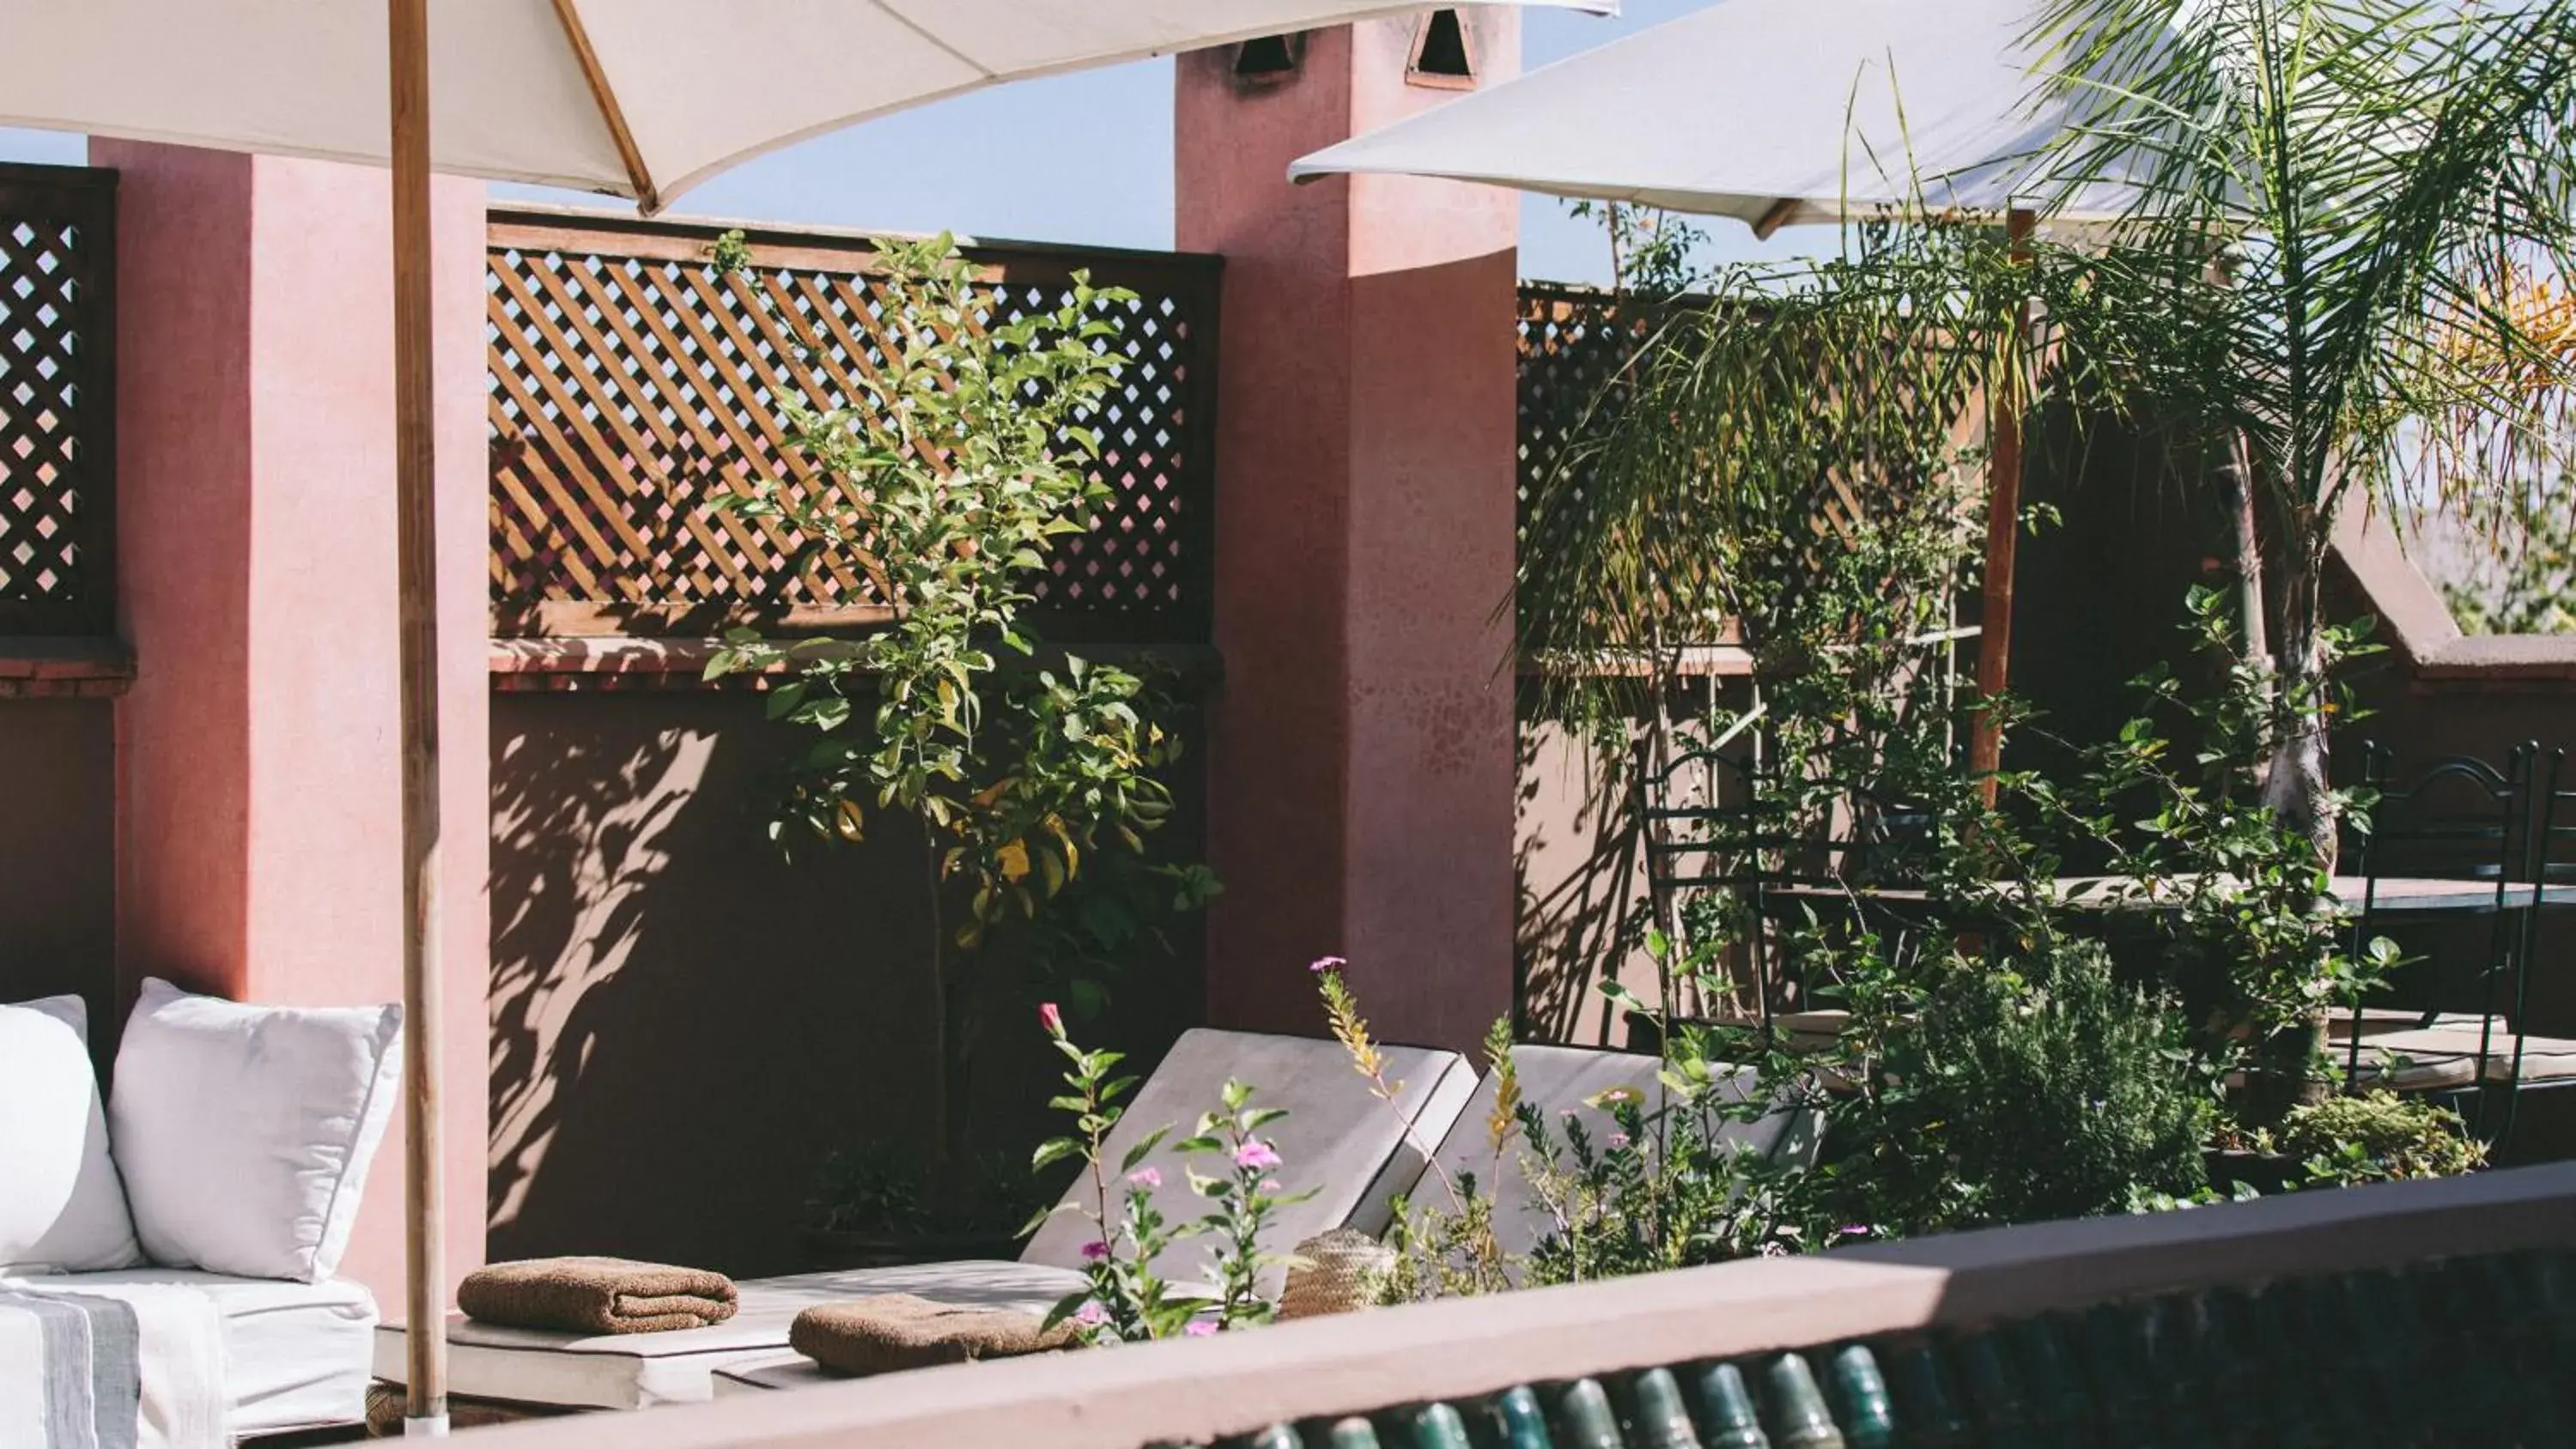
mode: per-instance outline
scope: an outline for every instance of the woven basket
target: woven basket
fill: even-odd
[[[1353,1312],[1373,1305],[1372,1280],[1393,1263],[1393,1252],[1366,1233],[1351,1229],[1337,1229],[1304,1241],[1296,1247],[1276,1316],[1283,1321]]]
[[[559,1408],[516,1405],[451,1395],[449,1401],[450,1428],[459,1430],[561,1415],[570,1411]],[[369,1439],[404,1438],[405,1389],[381,1380],[370,1384],[366,1400],[366,1429]]]

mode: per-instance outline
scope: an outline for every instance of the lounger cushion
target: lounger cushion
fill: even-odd
[[[2371,1035],[2361,1043],[2358,1078],[2363,1084],[2404,1093],[2437,1091],[2469,1086],[2479,1079],[2478,1047],[2480,1034],[2476,1028],[2436,1027]],[[2490,1049],[2510,1063],[2511,1038],[2500,1032],[2494,1035]]]
[[[1393,1109],[1376,1098],[1335,1041],[1199,1029],[1184,1033],[1141,1089],[1110,1137],[1108,1157],[1113,1166],[1149,1131],[1169,1124],[1175,1141],[1194,1130],[1201,1114],[1219,1107],[1222,1089],[1230,1079],[1255,1086],[1254,1105],[1286,1108],[1290,1114],[1264,1131],[1283,1162],[1274,1174],[1287,1192],[1318,1189],[1314,1197],[1279,1212],[1272,1237],[1281,1249],[1338,1226],[1379,1233],[1390,1223],[1392,1200],[1420,1175],[1424,1149],[1447,1135],[1474,1088],[1474,1070],[1455,1052],[1388,1046],[1388,1077],[1403,1084]],[[1034,1236],[1021,1255],[1023,1262],[1079,1270],[1084,1246],[1100,1235],[1080,1212],[1060,1211]],[[1162,1176],[1155,1204],[1168,1221],[1186,1221],[1207,1212],[1208,1204],[1188,1188],[1184,1159],[1166,1145],[1146,1159]],[[1191,1282],[1205,1278],[1207,1248],[1195,1241],[1178,1246],[1157,1264],[1167,1278]],[[1079,1183],[1067,1203],[1080,1203],[1089,1185]],[[1285,1269],[1273,1269],[1269,1291],[1276,1292]]]
[[[234,1437],[362,1423],[371,1371],[371,1339],[377,1320],[376,1304],[364,1285],[341,1279],[307,1282],[241,1278],[189,1270],[149,1267],[72,1277],[69,1286],[135,1284],[194,1288],[211,1301],[220,1321],[225,1363],[220,1381],[227,1406],[226,1427]]]
[[[88,1048],[85,1004],[75,995],[0,1007],[0,1270],[73,1271],[122,1268],[142,1261],[122,1187],[110,1154],[105,1112]]]
[[[789,1326],[798,1311],[813,1304],[900,1292],[945,1303],[1043,1313],[1087,1281],[1075,1270],[1006,1262],[966,1262],[801,1275],[742,1282],[739,1313],[729,1322],[704,1329],[588,1337],[487,1325],[457,1316],[449,1324],[451,1389],[468,1397],[538,1405],[626,1409],[704,1400],[713,1392],[712,1375],[721,1368],[785,1354]],[[397,1384],[405,1379],[404,1334],[400,1325],[387,1325],[376,1333],[376,1376]]]
[[[2380,1080],[2370,1075],[2377,1060],[2388,1083],[2400,1090],[2460,1086],[2477,1079],[2482,1045],[2484,1053],[2484,1082],[2508,1086],[2516,1080],[2516,1037],[2501,1021],[2484,1033],[2470,1016],[2465,1022],[2365,1038],[2361,1057],[2365,1080]],[[2529,1035],[2521,1039],[2520,1080],[2526,1083],[2559,1082],[2576,1076],[2576,1041]]]
[[[1536,1107],[1548,1125],[1551,1142],[1570,1166],[1569,1127],[1579,1127],[1598,1153],[1619,1128],[1604,1094],[1620,1090],[1637,1094],[1642,1112],[1651,1115],[1665,1102],[1660,1056],[1526,1044],[1513,1048],[1513,1060],[1524,1101]],[[1438,1150],[1439,1159],[1453,1183],[1472,1173],[1480,1192],[1494,1199],[1496,1238],[1506,1253],[1524,1256],[1536,1248],[1551,1226],[1530,1182],[1531,1148],[1517,1130],[1498,1158],[1490,1129],[1498,1085],[1488,1073]],[[1769,1155],[1812,1155],[1817,1145],[1818,1125],[1809,1113],[1782,1108],[1750,1123],[1713,1123],[1718,1138]],[[1450,1210],[1449,1188],[1428,1172],[1410,1196],[1416,1207]],[[1732,1101],[1745,1101],[1757,1085],[1755,1072],[1746,1067],[1719,1091]]]
[[[248,1005],[185,993],[165,981],[147,980],[120,1046],[109,1108],[110,1127],[142,1248],[154,1263],[247,1277],[312,1281],[332,1276],[345,1250],[367,1172],[392,1110],[400,1067],[400,1008],[314,1009]]]

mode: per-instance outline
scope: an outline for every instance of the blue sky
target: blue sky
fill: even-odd
[[[811,223],[1155,249],[1169,248],[1173,233],[1171,67],[1166,60],[998,87],[854,127],[746,164],[688,194],[675,209],[681,213],[784,223]],[[1597,283],[1607,279],[1608,251],[1597,223],[1571,218],[1554,198],[1529,197],[1524,202],[1521,271],[1528,277]],[[1558,10],[1525,12],[1525,63],[1534,67],[1702,7],[1712,0],[1625,0],[1625,14],[1609,20]],[[85,148],[79,137],[0,129],[0,160],[80,164]],[[1829,231],[1762,246],[1735,222],[1710,226],[1717,256],[1777,255],[1831,238]],[[600,204],[601,198],[498,185],[494,195]]]

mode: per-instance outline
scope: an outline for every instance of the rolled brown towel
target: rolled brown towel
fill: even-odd
[[[1004,1310],[967,1308],[928,1301],[911,1295],[891,1294],[810,1307],[797,1314],[790,1327],[790,1347],[826,1369],[843,1374],[868,1375],[983,1359],[1020,1356],[1069,1348],[1079,1341],[1069,1324],[1043,1330],[1041,1317]]]
[[[733,1317],[737,1304],[736,1286],[725,1276],[708,1271],[605,1257],[558,1257],[493,1264],[468,1274],[458,1287],[458,1307],[471,1318],[496,1325],[606,1334],[621,1334],[693,1329],[721,1323]]]

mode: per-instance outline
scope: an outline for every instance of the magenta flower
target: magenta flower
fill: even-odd
[[[1132,1185],[1149,1191],[1159,1189],[1164,1181],[1158,1170],[1150,1165],[1138,1169],[1129,1175],[1127,1180]]]
[[[1607,1146],[1613,1150],[1625,1149],[1631,1141],[1627,1133],[1619,1131],[1610,1132],[1606,1139]]]
[[[1207,1320],[1195,1320],[1184,1327],[1184,1336],[1195,1338],[1214,1336],[1220,1329],[1215,1322]]]
[[[1039,1014],[1042,1025],[1051,1036],[1061,1037],[1064,1033],[1064,1025],[1059,1009],[1055,1003],[1049,1002],[1040,1005]]]
[[[1109,1251],[1107,1244],[1103,1241],[1096,1240],[1084,1245],[1081,1250],[1081,1255],[1086,1262],[1098,1262],[1106,1259]]]
[[[1337,973],[1347,966],[1347,960],[1340,956],[1329,955],[1316,959],[1310,966],[1310,972],[1318,976]]]
[[[1244,1143],[1234,1154],[1234,1163],[1238,1168],[1252,1170],[1264,1170],[1281,1166],[1283,1160],[1270,1145],[1257,1139],[1251,1139]]]
[[[1107,1313],[1097,1302],[1085,1304],[1071,1316],[1069,1321],[1081,1328],[1095,1328],[1107,1322]]]

